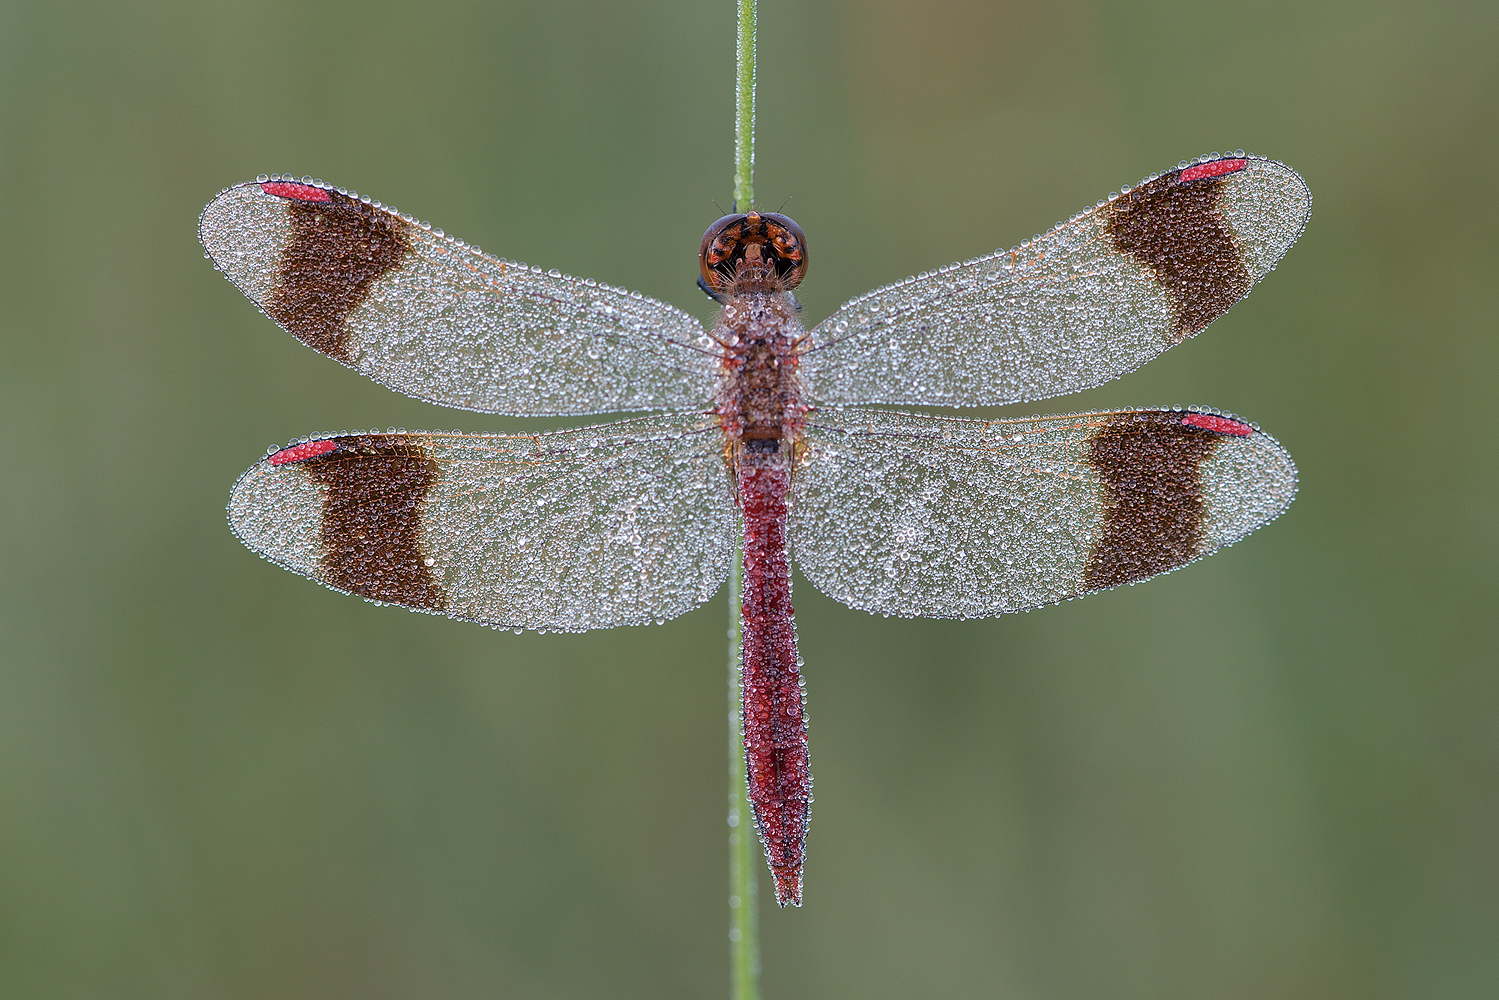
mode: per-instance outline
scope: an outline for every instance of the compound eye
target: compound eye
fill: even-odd
[[[797,287],[805,275],[807,260],[806,238],[798,224],[787,216],[777,213],[768,213],[763,217],[768,224],[771,245],[781,263],[777,270],[788,289]]]
[[[716,269],[730,260],[738,237],[737,226],[747,217],[743,214],[732,214],[721,217],[710,226],[705,233],[700,248],[700,269],[703,280],[710,288],[723,291],[730,277]]]

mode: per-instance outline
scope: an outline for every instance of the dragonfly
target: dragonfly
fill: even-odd
[[[1312,201],[1305,181],[1285,164],[1239,151],[1197,158],[1123,188],[1026,243],[905,279],[854,298],[808,330],[793,292],[808,269],[807,236],[782,213],[739,211],[714,221],[700,243],[698,285],[721,306],[712,326],[639,293],[496,257],[367,197],[306,177],[272,175],[225,189],[202,212],[199,235],[211,261],[273,321],[314,349],[394,390],[446,407],[519,416],[636,414],[575,429],[515,434],[388,430],[308,436],[271,451],[236,481],[227,508],[232,531],[264,558],[345,594],[504,629],[567,632],[668,621],[712,598],[742,550],[742,727],[749,797],[780,905],[800,905],[811,792],[805,706],[792,603],[792,562],[811,585],[850,607],[884,615],[970,619],[1036,608],[1177,570],[1275,519],[1295,496],[1298,473],[1286,449],[1255,424],[1215,409],[1170,407],[977,420],[897,408],[1002,406],[1080,391],[1119,377],[1203,330],[1274,268],[1306,226]]]

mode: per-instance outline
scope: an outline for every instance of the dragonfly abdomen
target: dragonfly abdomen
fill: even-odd
[[[811,795],[811,784],[806,727],[791,598],[790,564],[787,543],[791,478],[791,460],[784,447],[762,447],[754,440],[742,451],[736,472],[744,525],[744,570],[742,600],[742,720],[750,802],[775,882],[777,901],[783,906],[801,904],[801,878]]]

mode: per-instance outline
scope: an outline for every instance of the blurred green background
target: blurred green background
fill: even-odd
[[[731,3],[270,3],[3,3],[0,12],[0,425],[14,450],[0,478],[0,994],[9,997],[719,997],[727,994],[723,598],[666,626],[573,636],[505,634],[347,599],[262,562],[234,541],[221,513],[230,483],[266,447],[315,430],[394,425],[500,430],[545,425],[442,410],[399,397],[304,348],[265,319],[201,258],[196,214],[220,188],[263,172],[307,173],[371,194],[500,254],[637,289],[709,315],[694,282],[699,235],[731,196]],[[1024,239],[1111,191],[1193,155],[1242,146],[1301,170],[1317,198],[1309,229],[1275,275],[1201,337],[1111,386],[1019,411],[1182,403],[1219,406],[1258,421],[1290,448],[1303,473],[1300,497],[1283,519],[1226,553],[1151,584],[1003,620],[961,623],[873,618],[798,587],[816,785],[805,910],[763,914],[767,997],[1459,998],[1499,996],[1499,674],[1496,655],[1499,8],[1490,3],[1130,4],[767,0],[762,6],[757,194],[809,233],[813,267],[801,294],[813,321],[871,286]]]

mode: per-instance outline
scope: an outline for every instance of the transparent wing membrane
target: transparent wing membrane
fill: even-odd
[[[229,506],[230,524],[248,546],[280,565],[346,592],[497,627],[572,631],[666,620],[711,598],[727,576],[737,522],[715,417],[653,417],[536,435],[396,434],[344,435],[287,449],[254,465],[235,486]]]
[[[1305,227],[1312,199],[1303,180],[1288,167],[1263,158],[1210,158],[1152,178],[1102,202],[1026,244],[908,279],[853,299],[813,330],[803,366],[812,398],[827,402],[958,406],[995,405],[1047,398],[1093,387],[1132,370],[1196,332],[1238,300],[1277,263]]]
[[[1011,420],[966,420],[854,408],[823,407],[808,416],[805,450],[794,477],[792,547],[798,569],[821,591],[854,608],[903,616],[970,618],[1028,609],[1169,571],[1231,543],[1278,515],[1295,495],[1296,471],[1287,453],[1272,438],[1234,419],[1194,417],[1205,425],[1229,428],[1222,434],[1193,425],[1182,411],[1118,411]]]
[[[624,290],[493,257],[389,209],[318,185],[272,181],[243,184],[226,190],[207,206],[200,222],[200,237],[215,265],[273,319],[308,344],[385,385],[419,399],[463,409],[519,415],[587,414],[612,411],[700,409],[707,405],[717,361],[699,342],[705,332],[694,318],[670,305]]]

